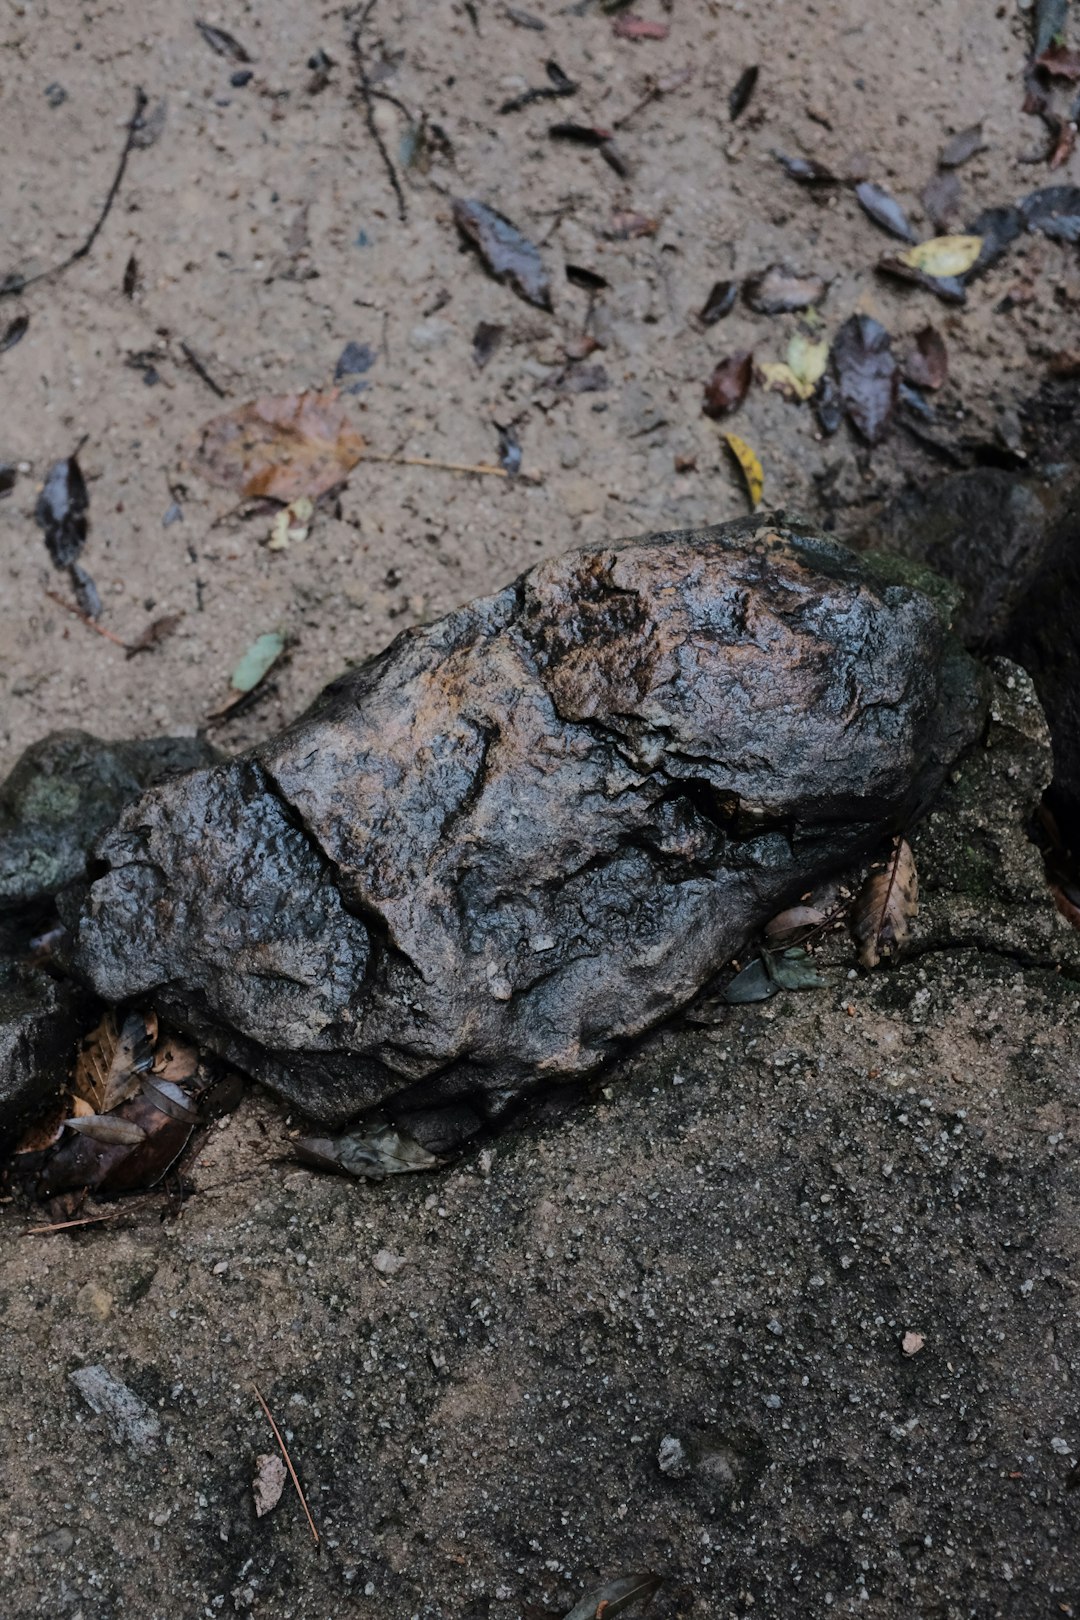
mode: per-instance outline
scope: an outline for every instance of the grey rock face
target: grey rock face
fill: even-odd
[[[77,986],[58,983],[42,971],[19,965],[5,955],[0,942],[0,1143],[6,1145],[50,1098],[58,1094],[68,1074],[80,1034],[92,1005],[91,998]]]
[[[84,875],[88,850],[129,801],[162,776],[211,762],[217,752],[199,739],[173,738],[107,743],[83,731],[56,732],[26,750],[0,788],[0,911],[45,901],[66,884]]]
[[[416,1107],[475,1093],[489,1111],[537,1079],[585,1073],[689,1000],[763,921],[820,875],[848,863],[919,814],[983,721],[982,681],[922,593],[886,581],[834,542],[757,518],[703,531],[654,536],[568,555],[536,567],[507,589],[399,637],[384,654],[332,684],[296,724],[246,757],[161,784],[128,808],[95,851],[108,870],[93,883],[76,926],[76,968],[107,1001],[143,995],[316,1117],[337,1123],[396,1092]]]

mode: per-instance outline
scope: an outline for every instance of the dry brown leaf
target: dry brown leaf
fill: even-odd
[[[121,1027],[114,1013],[109,1010],[91,1035],[85,1037],[77,1057],[73,1079],[76,1099],[89,1104],[92,1114],[110,1113],[138,1090],[142,1075],[152,1064],[152,1034],[144,1016],[138,1013],[129,1014]],[[82,1112],[77,1108],[73,1111],[79,1116]]]
[[[245,498],[268,497],[288,503],[305,496],[312,500],[342,482],[362,457],[366,442],[347,419],[338,388],[277,396],[264,396],[206,423],[196,458],[199,469],[208,480],[236,490]]]
[[[60,1138],[64,1124],[72,1111],[70,1095],[66,1094],[52,1102],[47,1112],[43,1114],[28,1127],[14,1149],[14,1154],[41,1153],[54,1145]]]
[[[199,1058],[197,1048],[171,1037],[161,1044],[161,1048],[155,1053],[152,1072],[155,1077],[178,1083],[189,1080],[198,1072]]]
[[[817,928],[827,920],[827,914],[817,907],[808,905],[797,905],[787,909],[773,917],[767,925],[765,931],[766,937],[772,945],[787,944],[803,936],[809,931]]]
[[[900,840],[885,869],[870,873],[858,893],[852,911],[850,928],[859,947],[858,958],[861,966],[872,970],[885,956],[895,961],[909,942],[911,921],[918,913],[918,877],[912,852],[906,840]]]

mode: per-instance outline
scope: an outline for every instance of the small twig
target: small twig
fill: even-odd
[[[181,340],[180,345],[181,351],[191,367],[199,377],[211,390],[218,397],[224,400],[227,396],[227,391],[221,387],[211,375],[202,361],[186,341]]]
[[[396,170],[375,120],[374,111],[375,88],[372,84],[368,73],[361,42],[361,34],[377,0],[368,0],[350,42],[355,59],[360,91],[365,107],[366,122],[370,134],[379,152],[395,195],[399,217],[402,223],[407,223],[408,218],[406,199]]]
[[[257,1385],[253,1382],[252,1386],[272,1430],[290,1474],[295,1489],[305,1513],[316,1547],[320,1542],[320,1537],[295,1469],[280,1432],[267,1403]]]
[[[895,882],[904,842],[903,834],[897,834],[895,840],[895,847],[892,857],[879,920],[874,938],[880,938],[888,916],[888,905]]]
[[[22,1236],[48,1234],[76,1227],[113,1220],[122,1211],[116,1210],[110,1210],[91,1216],[25,1229]]]
[[[85,241],[65,259],[48,269],[29,277],[7,276],[0,283],[0,296],[19,294],[32,285],[61,274],[78,261],[88,256],[111,210],[123,179],[136,134],[141,127],[143,114],[147,105],[147,96],[140,86],[135,91],[135,106],[126,128],[126,136],[116,171],[102,209]]]
[[[692,69],[688,68],[676,73],[665,80],[649,80],[646,93],[629,111],[613,121],[611,126],[614,130],[624,128],[641,112],[655,101],[688,82],[692,76]]]
[[[49,589],[45,589],[45,595],[78,619],[102,637],[126,651],[130,651],[128,644],[108,629],[98,623],[74,604],[68,602],[58,594]]]
[[[506,469],[487,464],[465,464],[418,456],[407,456],[396,454],[376,453],[365,449],[362,460],[406,466],[420,466],[462,473],[482,474],[506,478],[510,476]]]

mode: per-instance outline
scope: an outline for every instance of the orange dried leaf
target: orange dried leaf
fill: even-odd
[[[347,419],[338,388],[278,396],[263,396],[205,424],[195,461],[206,479],[236,490],[244,497],[268,497],[288,503],[305,496],[313,500],[342,481],[362,457],[366,442]]]

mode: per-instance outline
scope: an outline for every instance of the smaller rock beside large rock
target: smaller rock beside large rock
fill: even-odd
[[[88,851],[123,808],[147,787],[172,773],[210,764],[219,755],[203,739],[174,737],[108,743],[82,730],[54,732],[25,751],[0,787],[0,912],[45,901],[70,882],[84,876]]]

